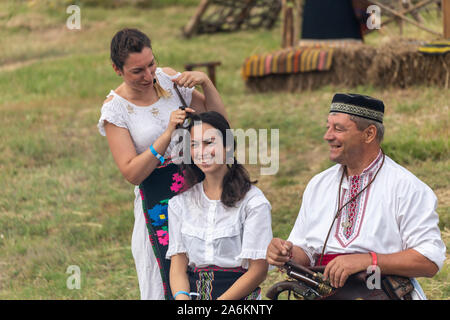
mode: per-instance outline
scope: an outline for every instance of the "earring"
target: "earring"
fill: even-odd
[[[153,80],[153,84],[156,84],[157,81],[155,77]]]

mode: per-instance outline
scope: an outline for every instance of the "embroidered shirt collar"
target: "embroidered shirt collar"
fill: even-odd
[[[382,164],[383,153],[382,153],[381,149],[380,149],[378,154],[374,161],[367,167],[363,170],[359,176],[362,177],[367,175],[368,174],[374,174]],[[344,180],[342,186],[343,188],[348,189],[348,182],[351,178],[356,176],[357,175],[353,176],[347,176]],[[340,165],[336,178],[339,181],[342,175],[342,171],[343,171],[345,166],[341,165]]]

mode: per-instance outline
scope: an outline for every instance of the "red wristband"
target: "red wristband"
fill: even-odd
[[[370,252],[370,254],[372,257],[372,271],[375,271],[378,264],[376,263],[378,263],[377,260],[377,256],[375,252]]]

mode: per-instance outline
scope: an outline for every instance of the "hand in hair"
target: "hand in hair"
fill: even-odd
[[[183,87],[191,88],[196,86],[197,85],[203,85],[205,82],[210,81],[208,77],[204,72],[198,71],[185,71],[178,77],[174,79],[171,80],[176,83],[178,86]]]
[[[177,125],[183,124],[186,118],[187,114],[187,113],[191,113],[195,112],[195,110],[189,107],[183,110],[179,109],[178,109],[172,112],[170,116],[168,127],[168,130],[172,131],[176,129]]]

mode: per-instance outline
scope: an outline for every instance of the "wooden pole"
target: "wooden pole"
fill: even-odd
[[[444,38],[449,39],[450,39],[450,0],[442,0],[442,6],[443,26],[444,31],[443,29]]]
[[[437,0],[425,0],[413,6],[408,8],[408,9],[401,12],[400,13],[404,15],[411,13],[415,10],[417,10],[436,1]],[[395,20],[396,19],[394,16],[393,18],[389,18],[382,22],[382,26],[383,26]]]
[[[294,25],[293,8],[291,0],[283,0],[282,5],[283,3],[283,23],[282,46],[283,48],[290,47],[294,46]]]
[[[401,18],[397,18],[397,23],[399,27],[400,36],[401,35],[403,35],[403,22]],[[398,11],[401,12],[403,7],[402,0],[398,0]]]
[[[294,28],[293,33],[293,45],[297,47],[300,38],[301,32],[302,11],[303,0],[294,0],[294,10],[293,17],[294,15],[293,28]]]
[[[197,26],[202,16],[205,12],[207,8],[209,5],[209,0],[202,0],[197,8],[197,10],[183,30],[183,33],[185,37],[189,38],[194,33]]]

